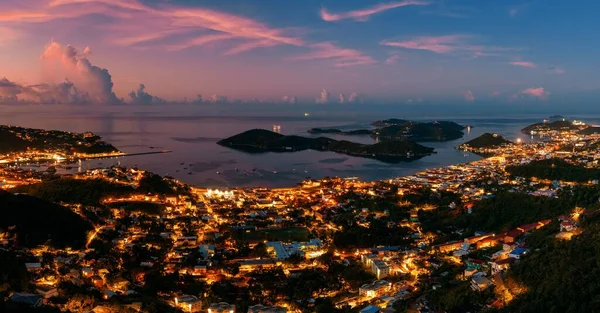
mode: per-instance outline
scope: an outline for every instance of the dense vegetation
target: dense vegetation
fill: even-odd
[[[595,168],[584,168],[586,167],[571,164],[561,159],[552,159],[533,161],[527,164],[521,165],[510,166],[505,169],[514,176],[530,178],[535,177],[541,179],[558,180],[584,182],[592,180],[600,179],[600,170]]]
[[[600,127],[588,127],[584,129],[583,129],[578,132],[578,134],[585,135],[587,135],[600,134]]]
[[[19,244],[28,247],[34,247],[49,241],[51,245],[58,247],[70,247],[79,248],[85,244],[87,232],[92,229],[91,224],[69,209],[65,207],[33,197],[24,195],[16,195],[0,190],[0,228],[5,230],[9,229],[16,234]]]
[[[559,312],[563,313],[590,312],[600,312],[600,258],[600,216],[596,210],[584,220],[583,225],[584,232],[570,241],[560,241],[553,238],[552,234],[546,235],[542,245],[538,244],[533,246],[528,239],[528,244],[540,249],[523,260],[512,266],[505,280],[513,280],[525,287],[526,292],[519,296],[500,312],[507,313]]]
[[[499,146],[511,144],[512,142],[501,136],[502,135],[487,133],[485,133],[480,136],[464,143],[462,146],[478,149],[493,148],[499,147]]]
[[[266,130],[254,129],[242,133],[222,140],[217,143],[220,145],[252,153],[271,152],[288,152],[299,151],[308,149],[341,153],[353,156],[372,158],[391,163],[415,159],[428,155],[433,153],[433,149],[418,144],[408,140],[394,140],[386,141],[370,145],[355,143],[343,140],[335,140],[323,137],[313,138],[309,138],[297,136],[287,136]]]
[[[134,190],[132,187],[119,184],[111,183],[102,179],[85,179],[87,180],[68,178],[62,178],[31,185],[25,185],[12,189],[13,192],[23,193],[50,201],[97,206],[100,205],[100,200],[109,197],[117,197],[129,194]]]

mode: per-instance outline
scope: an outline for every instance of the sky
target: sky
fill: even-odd
[[[600,2],[591,0],[489,0],[352,0],[324,1],[302,0],[258,0],[254,1],[214,0],[1,0],[0,5],[0,102],[28,103],[107,104],[129,103],[144,104],[182,102],[274,101],[280,103],[388,103],[392,104],[445,103],[468,105],[529,104],[533,105],[564,104],[570,101],[593,103],[600,93],[600,43],[598,39]]]

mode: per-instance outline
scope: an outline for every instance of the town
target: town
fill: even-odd
[[[304,181],[291,188],[242,188],[222,190],[201,188],[134,168],[111,167],[66,174],[15,167],[15,159],[32,161],[53,159],[63,162],[75,154],[67,144],[47,150],[26,149],[12,154],[5,148],[4,166],[0,167],[0,195],[3,215],[0,223],[1,303],[8,308],[36,307],[61,312],[366,312],[475,312],[507,308],[531,289],[513,276],[512,269],[542,253],[540,242],[568,242],[586,234],[586,221],[595,216],[600,195],[599,181],[600,133],[577,122],[543,122],[527,133],[544,139],[512,142],[490,133],[488,143],[466,144],[458,148],[487,156],[478,161],[427,170],[413,175],[374,182],[363,182],[355,178],[328,177]],[[75,145],[96,146],[100,139],[91,133],[78,136]],[[118,156],[118,149],[90,149],[87,156]],[[49,213],[32,209],[31,202],[65,218],[46,219]],[[23,227],[20,219],[27,219],[35,226]],[[60,225],[63,220],[73,221],[68,225]]]

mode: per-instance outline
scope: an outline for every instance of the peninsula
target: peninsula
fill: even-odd
[[[324,137],[313,138],[309,138],[298,136],[287,136],[266,130],[260,129],[253,129],[219,141],[219,145],[251,153],[278,152],[292,152],[310,149],[320,151],[327,151],[345,154],[352,156],[370,158],[379,160],[383,162],[394,163],[405,161],[412,161],[434,153],[434,149],[420,145],[407,139],[389,140],[370,145],[351,142],[343,140],[336,140]]]
[[[521,130],[522,133],[534,136],[544,136],[551,135],[558,132],[573,131],[577,131],[585,129],[589,127],[588,125],[572,122],[564,119],[551,122],[546,120],[540,123],[533,124],[526,127]]]

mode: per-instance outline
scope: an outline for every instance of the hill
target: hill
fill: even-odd
[[[6,230],[13,226],[17,237],[19,244],[30,248],[43,244],[49,240],[51,245],[60,248],[66,247],[79,248],[85,244],[86,240],[87,232],[92,229],[92,225],[66,207],[37,198],[25,195],[15,195],[6,191],[0,190],[0,228]]]
[[[506,171],[515,176],[522,177],[535,177],[541,179],[558,180],[584,182],[600,178],[600,169],[590,168],[571,164],[561,159],[553,159],[534,161],[527,164],[521,165],[510,166],[506,168]]]
[[[582,128],[579,132],[578,130],[578,134],[583,135],[587,135],[600,134],[600,127],[588,127],[583,129]]]
[[[101,140],[101,137],[90,133],[74,133],[55,130],[48,130],[36,129],[12,126],[0,125],[0,153],[7,153],[22,152],[28,149],[45,150],[59,150],[71,153],[86,153],[91,154],[115,152],[120,152],[117,148]]]
[[[392,163],[417,159],[433,153],[433,149],[418,144],[408,140],[396,140],[386,141],[371,145],[351,142],[343,140],[336,140],[324,137],[313,138],[309,138],[298,136],[287,136],[266,130],[258,129],[253,129],[219,141],[218,144],[227,147],[251,153],[276,152],[289,152],[300,151],[310,149],[320,151],[328,151],[346,154],[353,156],[377,159],[386,162]]]
[[[484,133],[478,137],[464,143],[460,147],[469,147],[475,149],[492,149],[504,145],[512,144],[511,141],[498,134]]]
[[[26,185],[20,186],[11,190],[12,192],[23,193],[53,202],[61,202],[75,204],[79,204],[95,206],[99,206],[101,199],[112,196],[113,197],[128,195],[135,190],[131,187],[113,183],[100,179],[85,179],[61,178],[30,185]]]

